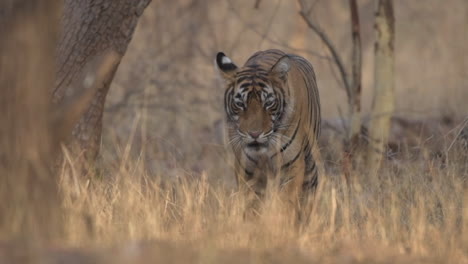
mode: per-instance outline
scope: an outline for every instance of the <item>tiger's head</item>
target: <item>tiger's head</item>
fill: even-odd
[[[228,131],[231,144],[236,147],[241,147],[251,152],[264,152],[278,145],[279,141],[278,132],[283,129],[282,125],[288,100],[285,87],[287,84],[287,75],[291,67],[288,56],[284,56],[271,66],[263,66],[259,64],[251,64],[240,68],[229,58],[223,53],[219,52],[216,57],[216,63],[221,75],[227,84],[227,88],[225,92],[224,102],[225,110],[227,115]]]

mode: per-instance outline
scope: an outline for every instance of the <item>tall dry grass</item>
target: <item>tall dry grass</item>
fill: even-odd
[[[341,263],[386,263],[403,262],[466,263],[468,259],[468,217],[466,185],[467,175],[466,150],[453,148],[445,159],[422,155],[418,159],[387,163],[380,172],[369,172],[362,168],[352,172],[349,185],[342,175],[328,173],[322,176],[309,221],[297,225],[293,216],[284,214],[287,205],[277,198],[277,193],[271,194],[269,200],[261,201],[262,206],[257,217],[244,217],[248,202],[235,189],[216,180],[216,175],[205,174],[170,178],[149,173],[143,160],[128,155],[130,145],[124,145],[118,159],[106,165],[99,175],[86,179],[74,175],[69,159],[60,176],[63,199],[65,232],[60,244],[66,247],[114,249],[102,255],[106,261],[138,260],[147,263],[170,260],[173,264],[187,262],[187,257],[197,263],[214,263],[247,260],[251,263],[263,263],[270,258],[276,261],[313,262],[331,261]]]

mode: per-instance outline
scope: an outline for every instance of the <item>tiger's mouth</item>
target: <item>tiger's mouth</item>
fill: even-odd
[[[254,141],[252,142],[251,142],[246,145],[247,147],[248,148],[254,150],[259,150],[263,148],[265,148],[269,145],[268,144],[267,142],[262,142]]]

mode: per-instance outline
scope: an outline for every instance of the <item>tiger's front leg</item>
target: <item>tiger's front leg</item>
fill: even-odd
[[[239,193],[246,199],[247,205],[247,211],[254,212],[255,214],[259,214],[261,209],[260,207],[262,203],[265,200],[267,192],[267,184],[271,181],[272,175],[276,174],[273,165],[267,156],[263,157],[258,157],[257,163],[255,165],[251,164],[245,165],[247,164],[237,163],[236,170],[236,176]]]
[[[298,159],[295,164],[281,175],[280,176],[280,191],[287,215],[288,215],[294,218],[294,220],[298,220],[301,213],[302,207],[301,198],[303,194],[302,191],[303,190],[302,186],[304,182],[304,169],[305,163],[303,159]]]
[[[250,219],[254,219],[255,216],[258,216],[260,208],[260,201],[263,196],[262,187],[262,182],[256,179],[259,177],[255,177],[254,172],[247,169],[241,164],[236,163],[235,169],[235,173],[237,185],[238,195],[240,195],[240,198],[245,204],[244,218]]]

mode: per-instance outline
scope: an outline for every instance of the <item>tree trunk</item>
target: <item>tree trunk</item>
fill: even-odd
[[[350,101],[350,109],[351,125],[349,130],[348,141],[352,145],[358,141],[362,124],[361,115],[361,94],[362,64],[361,41],[360,26],[358,8],[356,0],[349,0],[350,11],[351,15],[352,48],[352,73],[351,90],[352,90]]]
[[[69,87],[79,87],[72,84],[82,82],[84,76],[83,71],[87,62],[106,52],[114,51],[120,56],[117,63],[104,74],[105,78],[100,85],[89,107],[73,130],[74,143],[76,153],[84,154],[84,158],[89,161],[93,161],[99,152],[101,136],[103,109],[110,84],[118,67],[119,63],[125,52],[134,32],[138,19],[151,0],[106,0],[102,1],[86,0],[65,0],[64,10],[62,18],[62,29],[57,50],[57,77],[53,94],[53,101],[57,103],[62,101],[70,92]]]
[[[71,83],[66,98],[56,105],[51,105],[49,92],[54,85],[55,75],[55,58],[62,1],[52,0],[36,1],[14,0],[0,1],[0,153],[0,231],[3,239],[19,239],[24,244],[49,241],[61,232],[60,210],[61,204],[58,193],[58,180],[52,168],[57,155],[60,151],[60,145],[70,135],[73,128],[90,104],[104,80],[108,80],[111,72],[116,68],[121,57],[113,52],[107,52],[90,57],[80,70],[80,82]]]
[[[49,0],[39,1],[4,0],[0,2],[0,189],[0,232],[3,238],[15,238],[25,242],[40,238],[47,239],[53,236],[51,226],[57,227],[58,219],[57,210],[60,206],[56,181],[50,169],[50,159],[59,146],[59,142],[54,140],[56,135],[50,129],[53,122],[50,106],[50,96],[48,92],[53,85],[54,75],[54,49],[57,37],[60,6],[60,1]]]
[[[352,49],[352,78],[350,82],[350,89],[348,101],[349,107],[349,116],[350,122],[346,137],[344,140],[344,153],[342,167],[346,180],[349,181],[351,168],[355,167],[355,165],[361,161],[362,154],[361,141],[361,129],[362,125],[361,102],[362,59],[360,25],[358,8],[356,0],[349,0],[349,5],[351,17]]]
[[[380,166],[388,139],[391,118],[393,114],[395,106],[394,89],[394,25],[393,0],[378,0],[377,9],[375,20],[376,39],[375,48],[375,79],[374,96],[372,106],[372,110],[369,133],[370,140],[367,161],[368,167],[372,171],[377,170]]]

